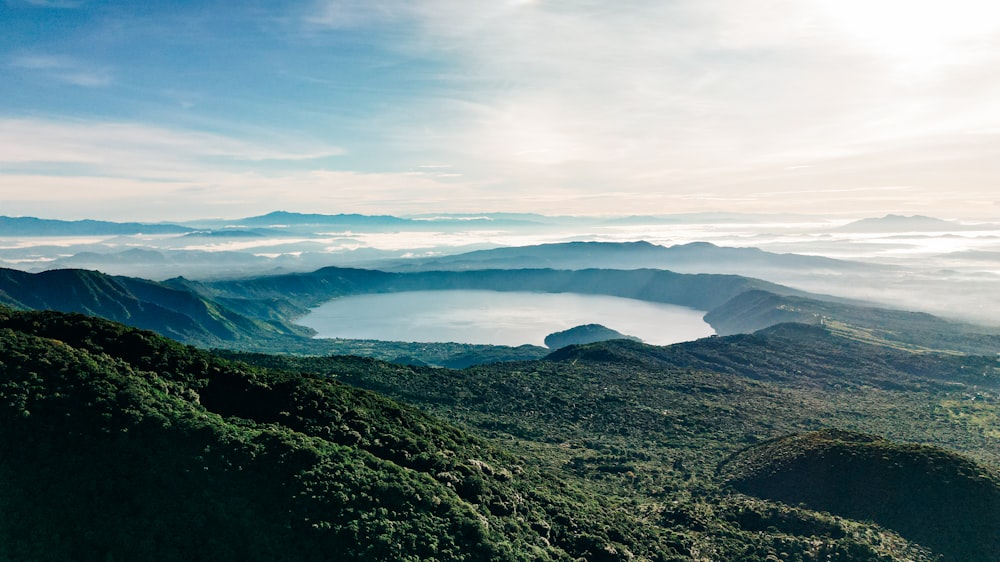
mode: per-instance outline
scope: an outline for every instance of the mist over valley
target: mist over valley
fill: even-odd
[[[974,223],[892,215],[855,221],[798,215],[707,214],[609,218],[489,214],[402,218],[282,213],[244,219],[185,222],[181,225],[50,221],[6,219],[0,232],[0,266],[30,271],[70,268],[94,269],[111,274],[162,280],[178,276],[204,280],[311,271],[328,266],[359,267],[392,271],[443,269],[548,267],[558,269],[615,268],[657,268],[679,272],[746,275],[816,293],[852,298],[992,325],[1000,315],[1000,293],[994,290],[1000,280],[1000,227],[994,223]],[[572,247],[572,242],[598,242],[604,245]]]

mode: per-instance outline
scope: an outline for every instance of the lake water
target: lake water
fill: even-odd
[[[657,346],[706,337],[715,333],[702,319],[704,312],[678,306],[609,296],[566,293],[505,292],[470,290],[449,290],[445,291],[420,291],[362,295],[339,298],[322,305],[299,320],[299,324],[317,330],[317,337],[419,342],[451,342],[516,346],[524,344],[544,345],[544,338],[549,334],[583,324],[597,323]]]

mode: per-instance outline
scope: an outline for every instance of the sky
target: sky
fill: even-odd
[[[815,213],[860,217],[895,213],[990,221],[1000,214],[1000,4],[992,0],[413,0],[199,1],[0,0],[0,215],[69,219],[160,220],[250,216],[278,209],[301,212],[385,214],[508,212],[587,215],[667,214],[692,212]]]

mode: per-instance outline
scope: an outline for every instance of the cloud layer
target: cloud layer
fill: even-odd
[[[229,201],[261,212],[291,202],[305,210],[403,213],[490,210],[626,214],[700,210],[828,212],[864,215],[913,211],[975,218],[995,214],[1000,124],[1000,10],[984,0],[862,2],[858,0],[692,0],[627,2],[399,0],[325,0],[280,8],[252,4],[227,12],[172,8],[156,20],[125,11],[94,12],[81,24],[72,57],[55,37],[5,44],[7,68],[23,78],[19,86],[0,86],[0,94],[13,100],[0,124],[0,142],[12,148],[0,157],[0,201],[35,213],[85,187],[132,210],[148,192],[167,200],[196,202],[220,214]],[[52,88],[64,88],[77,102],[53,100]],[[35,103],[25,92],[49,83]],[[22,192],[27,184],[59,198]]]

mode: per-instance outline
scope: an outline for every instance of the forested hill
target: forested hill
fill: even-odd
[[[5,451],[17,451],[0,459],[0,560],[461,560],[472,561],[609,559],[607,552],[630,552],[649,560],[686,559],[687,548],[677,534],[647,522],[482,439],[386,398],[322,378],[275,372],[233,363],[153,335],[98,319],[54,313],[22,313],[0,308],[0,443]]]
[[[198,290],[213,298],[240,299],[283,299],[302,307],[312,307],[336,297],[350,294],[426,290],[469,289],[509,291],[568,292],[587,294],[600,294],[681,305],[701,310],[710,310],[749,290],[764,290],[783,295],[807,295],[807,293],[765,281],[733,275],[695,274],[680,274],[664,270],[621,270],[599,269],[572,270],[535,269],[419,272],[415,273],[391,273],[372,270],[329,267],[309,273],[258,277],[249,279],[203,283],[181,282],[183,286]]]
[[[263,314],[258,319],[237,313],[221,304],[184,289],[142,279],[107,275],[94,271],[73,269],[48,271],[35,274],[0,267],[0,304],[28,310],[53,310],[83,313],[121,322],[135,327],[152,330],[175,339],[207,346],[251,340],[269,340],[308,335],[308,331]]]
[[[946,560],[955,562],[994,561],[1000,554],[1000,472],[977,464],[944,449],[913,444],[899,445],[874,436],[851,432],[826,430],[780,438],[740,451],[720,466],[720,471],[731,484],[754,495],[812,507],[854,518],[874,520],[932,548]]]
[[[879,527],[734,493],[716,483],[705,469],[758,432],[786,431],[803,423],[794,395],[768,383],[692,369],[651,368],[639,362],[590,360],[567,349],[560,360],[482,367],[465,372],[404,367],[361,358],[311,359],[307,370],[274,370],[226,360],[148,333],[88,316],[0,310],[0,445],[18,454],[0,456],[0,560],[312,560],[625,561],[772,560],[776,557],[807,561],[931,561],[935,554]],[[460,422],[462,428],[371,392],[349,387],[333,378],[375,381],[427,381],[437,390],[422,403]],[[255,356],[262,363],[293,365],[295,358]],[[492,385],[494,391],[466,394],[480,384]],[[577,349],[617,349],[624,342]],[[874,426],[887,416],[872,409]],[[518,423],[530,433],[517,438]],[[899,395],[899,408],[913,406]]]

